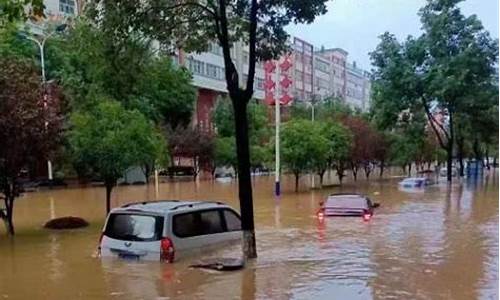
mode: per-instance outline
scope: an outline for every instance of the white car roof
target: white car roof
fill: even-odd
[[[230,207],[225,204],[221,202],[211,201],[197,201],[175,200],[162,200],[160,201],[149,201],[133,203],[126,204],[120,207],[113,209],[110,213],[123,212],[127,212],[138,211],[143,212],[158,213],[162,214],[168,211],[186,211],[199,209],[204,208]]]
[[[422,177],[414,177],[412,178],[406,178],[402,181],[418,181],[425,180],[428,178]]]
[[[325,207],[348,208],[366,208],[367,206],[367,201],[365,196],[357,194],[339,194],[337,195],[330,195],[327,199],[325,206]]]

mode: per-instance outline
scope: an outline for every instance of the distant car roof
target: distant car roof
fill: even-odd
[[[132,203],[126,204],[118,208],[113,209],[112,212],[121,211],[139,211],[148,212],[163,213],[167,211],[187,210],[191,210],[194,208],[201,208],[206,207],[206,208],[222,206],[227,207],[227,205],[221,202],[211,201],[197,201],[175,200],[161,200],[159,201],[148,201]]]
[[[357,194],[335,194],[328,197],[326,202],[325,207],[346,208],[367,208],[367,199],[365,196]]]
[[[415,177],[411,178],[406,178],[402,180],[404,181],[418,181],[425,180],[428,178],[422,177]]]

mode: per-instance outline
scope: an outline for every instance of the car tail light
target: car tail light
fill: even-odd
[[[175,251],[173,243],[171,239],[167,237],[161,240],[161,242],[160,257],[161,261],[165,261],[169,263],[171,263],[174,261]]]
[[[368,211],[368,210],[364,210],[363,213],[363,215],[362,216],[364,221],[368,221],[371,219],[372,215],[373,214]]]

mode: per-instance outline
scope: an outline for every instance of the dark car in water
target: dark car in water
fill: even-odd
[[[321,206],[318,212],[318,217],[323,218],[326,216],[361,216],[365,220],[369,220],[372,216],[374,212],[374,208],[378,207],[380,203],[373,203],[369,198],[365,196],[360,194],[350,193],[342,193],[340,194],[333,194],[328,197],[325,202],[321,203]]]

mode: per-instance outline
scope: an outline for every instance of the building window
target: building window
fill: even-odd
[[[311,76],[306,76],[304,77],[304,81],[306,84],[310,84],[312,80]]]
[[[200,75],[204,75],[204,65],[206,65],[202,62],[191,58],[188,60],[189,64],[189,70],[194,74]]]
[[[215,43],[211,42],[210,44],[209,42],[209,52],[217,55],[222,56],[222,48],[218,45]]]
[[[75,1],[73,0],[60,0],[59,5],[59,11],[65,14],[67,14],[74,15],[75,11]]]
[[[206,68],[206,75],[209,77],[214,78],[218,78],[218,73],[217,66],[210,64],[207,63]]]
[[[264,79],[260,78],[255,77],[257,78],[255,78],[256,84],[256,88],[259,90],[264,90]]]
[[[225,69],[215,65],[207,63],[206,66],[206,71],[205,75],[208,77],[213,78],[218,80],[222,80],[225,79]]]

